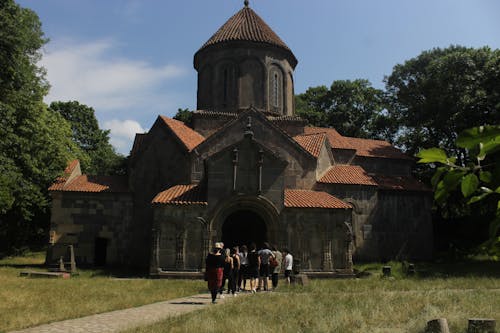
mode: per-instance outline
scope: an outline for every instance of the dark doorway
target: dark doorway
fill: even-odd
[[[95,241],[94,263],[95,266],[104,266],[106,263],[106,261],[108,240],[109,239],[97,237]]]
[[[240,210],[242,211],[237,211],[229,215],[224,222],[222,229],[222,240],[226,248],[230,248],[234,246],[249,245],[254,241],[259,248],[267,240],[267,228],[264,220],[259,215],[252,211],[248,210]]]

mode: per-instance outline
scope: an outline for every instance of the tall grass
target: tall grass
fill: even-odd
[[[203,281],[155,280],[141,278],[127,279],[116,279],[99,271],[83,270],[79,276],[67,280],[59,279],[34,279],[19,277],[20,272],[25,265],[34,270],[43,263],[43,253],[30,256],[21,258],[9,258],[0,260],[0,331],[5,331],[38,325],[44,323],[79,317],[92,314],[127,308],[204,292],[206,288]]]
[[[422,280],[414,279],[395,280],[372,278],[365,280],[313,280],[309,287],[282,287],[279,292],[261,294],[238,298],[231,302],[174,318],[149,326],[127,331],[131,333],[178,332],[277,332],[385,332],[393,333],[402,332],[421,332],[428,320],[440,317],[446,317],[453,332],[464,332],[467,325],[467,319],[473,317],[489,317],[500,319],[500,279],[488,278],[459,278]]]
[[[359,270],[372,272],[371,277],[364,279],[334,280],[312,280],[309,286],[304,287],[280,285],[277,292],[238,297],[229,302],[177,317],[149,326],[135,329],[128,332],[239,332],[321,332],[387,332],[391,333],[404,332],[416,333],[422,331],[427,321],[434,318],[446,317],[453,332],[465,332],[468,317],[489,317],[500,320],[500,263],[418,264],[416,277],[406,278],[402,264],[390,263],[393,268],[394,278],[380,278],[381,264],[366,264],[356,266]],[[0,331],[13,330],[49,322],[131,307],[199,293],[207,291],[204,281],[152,280],[143,278],[125,279],[115,279],[110,273],[92,270],[82,270],[80,276],[69,280],[53,279],[29,279],[19,277],[19,273],[25,265],[32,269],[43,269],[43,252],[26,257],[9,258],[0,260]]]

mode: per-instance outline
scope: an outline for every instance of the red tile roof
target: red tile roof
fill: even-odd
[[[346,203],[339,199],[325,192],[321,192],[317,191],[307,190],[287,189],[284,193],[284,203],[285,207],[294,208],[315,208],[338,209],[349,209],[353,207],[350,204]]]
[[[415,191],[431,191],[431,189],[421,182],[417,180],[411,176],[392,176],[374,175],[373,177],[379,186],[380,189],[387,190]]]
[[[291,52],[289,48],[269,26],[250,8],[245,6],[245,7],[235,14],[202,46],[200,50],[212,45],[225,42],[234,41],[247,41],[265,43],[283,48]]]
[[[406,155],[386,141],[380,140],[365,139],[349,137],[345,137],[341,135],[333,128],[309,127],[304,127],[305,134],[322,133],[326,133],[331,147],[335,149],[351,149],[356,150],[356,155],[364,157],[393,158],[391,159],[413,159]]]
[[[177,136],[187,149],[189,152],[193,149],[198,145],[206,139],[200,134],[187,126],[181,121],[180,121],[163,116],[160,116],[164,122],[174,133]]]
[[[49,191],[58,191],[81,192],[115,192],[117,193],[128,192],[128,178],[125,176],[97,176],[79,175],[66,184],[66,179],[62,178],[57,179],[53,185],[49,187]]]
[[[299,135],[292,138],[307,151],[316,158],[319,157],[321,150],[326,139],[326,133],[320,133],[316,134],[311,134]]]
[[[192,184],[190,185],[177,185],[157,194],[151,203],[156,204],[161,204],[184,205],[207,205],[206,192],[203,188],[196,184]]]
[[[323,175],[319,181],[320,183],[339,184],[353,184],[362,185],[377,186],[378,184],[373,179],[361,166],[353,165],[334,165],[328,169],[326,173]]]
[[[382,158],[403,159],[407,159],[411,160],[412,158],[406,155],[386,141],[381,140],[361,139],[360,138],[344,137],[347,141],[350,147],[356,149],[356,155],[366,157],[378,157]]]
[[[67,166],[64,171],[64,175],[67,176],[71,175],[71,174],[75,168],[76,168],[79,163],[79,161],[80,160],[76,159],[71,161],[67,164]]]
[[[339,134],[336,130],[332,128],[312,127],[304,127],[304,133],[307,134],[312,134],[325,133],[329,141],[330,145],[333,148],[348,149],[355,149],[351,147],[350,147],[348,143],[343,136]]]

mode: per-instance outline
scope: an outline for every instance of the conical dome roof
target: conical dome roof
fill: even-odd
[[[269,26],[265,23],[263,19],[259,16],[249,7],[246,6],[234,15],[202,46],[198,52],[210,46],[221,43],[236,41],[246,41],[270,44],[286,50],[286,51],[290,52],[295,63],[296,59],[291,50]]]

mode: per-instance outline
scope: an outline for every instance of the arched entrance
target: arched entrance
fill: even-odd
[[[258,247],[268,240],[267,226],[263,218],[258,214],[250,210],[238,210],[228,215],[222,226],[222,240],[226,248],[231,248],[234,246],[248,245],[254,242]]]

